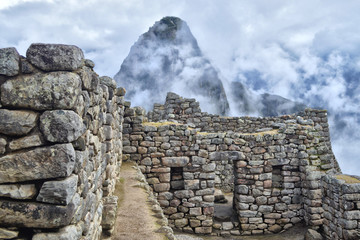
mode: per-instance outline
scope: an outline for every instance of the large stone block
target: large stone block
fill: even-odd
[[[29,133],[35,126],[38,118],[38,114],[34,112],[30,111],[14,110],[0,109],[0,133],[8,135],[20,136]]]
[[[75,151],[72,144],[59,144],[48,147],[42,147],[27,151],[7,155],[0,158],[0,183],[15,182],[62,177],[67,177],[72,173],[75,163]]]
[[[0,200],[0,225],[3,225],[19,227],[40,228],[56,228],[66,226],[70,224],[73,217],[79,204],[80,199],[79,195],[75,195],[72,202],[65,206],[47,204],[31,202],[17,202],[5,200]]]
[[[187,157],[163,157],[162,160],[162,162],[164,166],[173,167],[182,167],[186,166],[189,162],[189,158]]]
[[[81,49],[77,47],[72,45],[54,44],[48,44],[36,43],[31,45],[26,52],[26,56],[29,62],[35,66],[45,71],[59,71],[63,70],[68,71],[72,71],[77,69],[83,65],[84,55]]]
[[[45,111],[40,117],[40,128],[44,136],[48,141],[53,142],[72,142],[78,138],[84,133],[86,129],[81,117],[73,111],[69,110],[56,110],[52,111]]]
[[[74,195],[77,189],[78,177],[77,175],[73,175],[63,180],[55,181],[48,181],[43,184],[37,197],[36,200],[41,202],[57,204],[66,205],[70,202]]]
[[[31,75],[22,75],[5,82],[1,87],[1,103],[5,106],[27,108],[38,110],[67,109],[74,109],[77,98],[81,91],[81,81],[79,75],[69,72],[52,72],[45,74],[39,73]]]
[[[10,48],[1,48],[0,51],[0,73],[1,75],[12,76],[19,74],[20,70],[19,61],[20,63],[20,56],[16,49],[12,47]]]

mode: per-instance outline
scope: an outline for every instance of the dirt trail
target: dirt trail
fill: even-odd
[[[116,190],[116,194],[119,198],[117,217],[115,228],[112,238],[112,240],[138,240],[142,239],[151,240],[162,240],[166,239],[164,234],[155,232],[161,227],[156,222],[158,219],[153,216],[154,213],[150,210],[150,205],[147,200],[147,192],[142,188],[135,186],[140,182],[136,180],[137,172],[132,166],[134,166],[132,163],[124,162],[121,168],[121,176],[120,180],[117,184]]]

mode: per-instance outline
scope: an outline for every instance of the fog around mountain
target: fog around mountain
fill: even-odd
[[[276,95],[267,94],[256,94],[239,82],[232,82],[228,89],[224,90],[223,82],[218,71],[203,54],[196,40],[186,22],[176,17],[164,17],[153,25],[148,31],[140,36],[138,40],[131,48],[129,54],[121,65],[120,71],[114,77],[118,85],[127,88],[126,98],[131,101],[133,106],[142,106],[148,111],[152,109],[154,103],[163,103],[168,91],[174,92],[184,97],[195,98],[200,102],[202,110],[214,114],[227,115],[235,113],[239,115],[274,116],[294,113],[302,110],[307,106]],[[232,103],[229,109],[229,102]]]

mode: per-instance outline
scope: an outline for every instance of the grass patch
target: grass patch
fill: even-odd
[[[115,188],[113,195],[117,196],[118,197],[118,201],[117,205],[118,209],[124,200],[125,192],[125,188],[126,180],[122,177],[121,177],[117,180]],[[121,166],[120,173],[121,175],[121,172],[126,170],[134,166],[134,163],[132,162],[123,162]]]
[[[345,182],[349,184],[356,183],[360,183],[360,180],[354,177],[347,175],[341,174],[343,175],[336,175],[335,178],[339,180],[345,180]]]

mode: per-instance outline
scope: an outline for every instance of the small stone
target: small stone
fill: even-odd
[[[281,231],[282,230],[281,226],[280,226],[276,224],[274,225],[273,225],[267,229],[270,229],[268,230],[274,233],[277,233]]]
[[[9,149],[12,150],[24,149],[27,148],[40,146],[44,145],[44,141],[42,139],[42,135],[38,132],[31,135],[26,136],[18,139],[12,140],[9,144]]]
[[[324,239],[321,234],[316,231],[312,229],[308,229],[305,236],[305,240],[322,240]]]
[[[41,115],[40,120],[40,128],[44,135],[46,139],[51,142],[72,142],[78,138],[84,133],[86,129],[84,125],[80,116],[74,112],[69,110],[56,110],[52,111],[46,111]]]
[[[89,59],[85,59],[85,63],[84,61],[85,65],[86,66],[90,68],[94,68],[95,67],[95,63],[91,60]]]
[[[175,226],[179,228],[186,227],[184,226],[188,225],[188,219],[184,218],[182,219],[176,219],[175,222]]]
[[[17,231],[10,230],[5,228],[0,228],[0,239],[13,239],[17,237],[18,237],[19,232]]]
[[[12,47],[10,48],[1,48],[0,51],[0,75],[13,76],[19,74],[20,70],[19,61],[20,63],[20,56],[16,49]]]
[[[48,181],[43,184],[37,197],[36,200],[41,202],[57,204],[66,205],[70,202],[73,197],[75,193],[77,188],[78,177],[77,175],[73,175],[63,180],[55,181]]]
[[[1,185],[0,186],[0,196],[4,197],[8,197],[14,199],[31,199],[37,194],[37,190],[34,184],[5,184]]]
[[[120,87],[116,89],[115,95],[118,96],[125,96],[126,92],[125,88],[121,87]]]
[[[6,152],[6,148],[7,142],[5,138],[0,137],[0,154],[4,154]]]
[[[222,225],[222,230],[226,230],[224,231],[230,230],[234,228],[234,226],[232,222],[223,222]]]
[[[18,136],[24,135],[30,132],[35,126],[37,122],[38,116],[38,114],[34,112],[30,111],[14,110],[0,109],[0,133],[7,135],[11,135]]]
[[[81,49],[77,47],[72,45],[54,44],[48,44],[36,43],[31,45],[26,52],[26,56],[29,62],[35,66],[45,71],[59,71],[63,70],[68,71],[72,71],[76,70],[82,66],[84,59],[84,55]]]
[[[100,78],[100,83],[105,85],[111,88],[116,89],[116,84],[115,80],[107,76],[103,76],[101,77]]]

